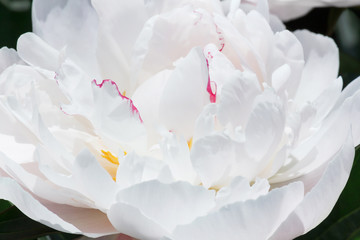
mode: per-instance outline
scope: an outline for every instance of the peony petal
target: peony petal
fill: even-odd
[[[160,239],[165,236],[169,236],[171,234],[166,230],[159,224],[144,215],[138,208],[134,207],[129,204],[119,202],[113,205],[109,211],[108,216],[111,222],[116,229],[120,232],[138,239],[144,239],[155,240]]]
[[[305,64],[299,87],[298,87],[296,96],[294,100],[297,104],[301,105],[308,101],[312,102],[330,85],[337,79],[339,64],[339,56],[338,49],[334,41],[330,38],[317,34],[312,33],[306,30],[294,32],[296,36],[302,44],[304,51]],[[311,91],[307,90],[311,88]]]
[[[60,231],[75,233],[81,233],[81,231],[68,222],[66,222],[50,211],[23,189],[17,184],[15,180],[8,178],[0,178],[0,198],[5,199],[10,201],[25,214],[34,220]]]
[[[290,68],[285,70],[287,75],[282,77],[280,83],[274,84],[272,81],[272,87],[274,87],[280,95],[285,95],[289,98],[292,99],[296,93],[298,87],[300,82],[303,69],[304,65],[304,57],[303,48],[299,40],[295,36],[294,34],[286,30],[278,32],[274,35],[274,46],[272,52],[272,56],[271,61],[267,62],[267,71],[271,74],[271,78],[274,82],[273,78],[276,71],[280,69],[284,70],[284,65]]]
[[[120,164],[117,171],[116,178],[117,186],[122,189],[127,188],[136,184],[143,182],[157,179],[162,182],[171,182],[172,178],[171,173],[168,175],[166,174],[170,171],[166,165],[161,161],[148,157],[142,157],[138,156],[134,153],[129,153],[125,158]]]
[[[247,121],[252,109],[252,105],[255,97],[261,93],[261,90],[256,75],[248,71],[241,72],[237,70],[223,87],[218,106],[218,116],[221,123],[225,125],[229,122],[235,127],[239,125],[243,127],[246,125]]]
[[[267,239],[287,217],[301,201],[303,197],[303,187],[301,183],[297,182],[282,188],[273,190],[268,194],[261,196],[254,200],[250,200],[243,202],[237,202],[226,206],[215,212],[203,217],[198,218],[190,224],[177,227],[174,232],[174,239],[193,239],[200,240],[205,239],[209,240],[216,239],[250,239]]]
[[[215,187],[221,187],[231,181],[231,170],[233,170],[235,158],[234,144],[229,137],[223,134],[216,134],[207,136],[197,140],[193,145],[191,153],[191,160],[193,164],[194,168],[199,175],[202,183],[206,188]]]
[[[312,188],[310,192],[306,194],[304,199],[294,211],[282,224],[273,235],[271,239],[281,240],[282,239],[291,239],[303,234],[304,234],[312,229],[325,219],[334,206],[348,179],[354,158],[354,150],[351,135],[348,136],[342,148],[329,163],[325,171],[316,185]]]
[[[3,48],[0,48],[0,74],[8,67],[21,61],[17,53],[14,49],[5,47],[1,47]]]
[[[32,6],[32,13],[33,31],[36,34],[53,47],[58,50],[65,49],[66,55],[79,65],[91,75],[95,78],[100,77],[97,70],[96,56],[97,34],[97,30],[98,20],[95,12],[91,5],[90,0],[71,1],[35,0]]]
[[[96,238],[101,236],[114,234],[119,232],[112,226],[109,220],[107,215],[97,209],[82,208],[69,206],[62,204],[57,204],[49,202],[45,202],[44,204],[48,209],[56,214],[63,219],[63,220],[72,224],[81,231],[81,234],[92,238]]]
[[[114,82],[105,79],[102,83],[92,82],[92,86],[94,97],[94,104],[91,119],[94,125],[98,127],[102,132],[110,137],[119,141],[130,141],[139,136],[143,135],[145,131],[139,111],[133,103],[132,100],[122,95]]]
[[[218,43],[220,48],[219,31],[214,23],[210,14],[202,9],[198,9],[193,6],[186,6],[175,9],[171,12],[155,16],[148,20],[136,41],[134,47],[134,70],[137,78],[140,78],[141,82],[160,71],[173,68],[172,63],[184,56],[195,46],[199,46],[203,47],[210,42]],[[184,21],[177,21],[181,19]]]
[[[216,199],[217,209],[219,209],[224,206],[230,204],[242,201],[242,202],[246,201],[250,199],[256,199],[261,196],[266,194],[269,192],[270,186],[266,179],[256,179],[255,183],[250,187],[248,180],[242,177],[236,177],[229,186],[220,189],[216,195]]]
[[[129,205],[138,209],[137,211],[146,218],[156,223],[170,233],[178,224],[185,224],[189,223],[199,216],[204,215],[214,207],[214,202],[215,192],[206,190],[206,189],[200,186],[194,186],[185,182],[177,182],[169,184],[164,184],[157,181],[147,181],[119,192],[117,196],[117,201],[110,210],[110,220],[114,206],[124,206],[123,204]],[[114,225],[117,222],[112,221]]]
[[[26,33],[21,35],[17,43],[17,48],[20,58],[30,65],[31,65],[46,69],[46,70],[55,71],[57,70],[60,64],[60,53],[55,49],[49,45],[43,40],[39,37],[33,33]]]
[[[199,48],[194,48],[177,66],[164,88],[164,91],[160,100],[159,115],[162,122],[167,128],[185,137],[185,139],[191,139],[194,128],[194,124],[204,105],[209,103],[209,96],[206,90],[208,79],[208,72],[205,59],[201,49]],[[182,114],[186,112],[186,115]]]
[[[172,73],[172,70],[164,70],[155,75],[147,80],[137,88],[132,97],[133,103],[141,113],[141,117],[146,128],[148,137],[148,142],[150,146],[157,143],[162,139],[157,130],[160,126],[158,125],[160,121],[159,117],[159,113],[160,101],[164,88]]]
[[[196,182],[197,178],[197,173],[195,172],[190,159],[190,152],[189,147],[187,142],[184,138],[175,136],[177,135],[170,133],[166,136],[165,136],[161,144],[162,151],[164,155],[163,158],[169,166],[171,172],[174,177],[177,181],[187,181],[191,183],[196,184],[200,182]]]
[[[285,112],[284,107],[277,95],[275,95],[270,89],[266,89],[263,93],[255,98],[252,111],[249,117],[245,130],[245,135],[246,139],[245,146],[247,153],[257,161],[266,156],[269,156],[276,146],[280,143],[285,125]]]
[[[0,164],[2,169],[6,172],[26,189],[32,193],[43,199],[57,203],[62,204],[66,204],[81,207],[88,206],[83,202],[87,202],[86,201],[83,196],[74,191],[66,189],[60,189],[56,186],[49,182],[42,174],[39,170],[36,163],[26,164],[18,164],[14,162],[6,156],[4,154],[0,154]]]

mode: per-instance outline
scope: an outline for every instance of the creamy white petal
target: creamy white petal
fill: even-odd
[[[210,102],[207,90],[208,76],[208,71],[205,58],[200,48],[193,48],[190,52],[176,67],[176,68],[171,75],[164,88],[164,91],[160,100],[159,115],[162,123],[170,130],[183,136],[187,139],[191,138],[195,123],[194,124],[204,105]]]
[[[280,143],[285,125],[285,112],[284,107],[278,96],[273,93],[272,90],[266,89],[263,93],[255,98],[252,111],[251,111],[245,130],[245,137],[246,139],[245,146],[247,153],[257,161],[258,161],[264,157],[271,155],[271,153]]]
[[[177,227],[174,232],[174,239],[193,239],[200,240],[205,239],[209,240],[214,239],[250,239],[267,239],[297,206],[301,201],[303,197],[303,188],[302,184],[298,182],[279,189],[274,189],[268,194],[261,196],[254,200],[250,200],[243,202],[237,202],[226,206],[215,212],[203,217],[200,217],[190,224]]]
[[[0,48],[0,73],[1,73],[8,67],[14,64],[19,62],[20,60],[17,53],[14,49],[5,47],[1,47],[3,48]]]
[[[219,40],[221,37],[220,31],[212,19],[210,14],[202,9],[198,9],[188,5],[175,9],[171,12],[154,16],[146,22],[143,29],[138,37],[134,47],[134,54],[133,61],[136,77],[142,81],[162,70],[173,68],[173,62],[182,57],[185,57],[192,48],[196,46],[204,47],[210,42],[216,42],[220,50],[223,39]],[[177,20],[182,18],[182,22]]]
[[[97,36],[97,29],[98,21],[96,13],[91,5],[90,0],[71,1],[35,0],[32,6],[32,15],[33,31],[36,34],[53,47],[58,50],[64,49],[67,56],[68,56],[95,78],[100,77],[97,70],[96,54]]]
[[[171,234],[159,224],[148,217],[142,212],[137,208],[129,204],[119,202],[113,205],[110,210],[108,216],[111,222],[116,229],[120,232],[138,239],[155,240],[160,239],[165,236],[169,236]]]
[[[61,219],[57,215],[50,211],[23,189],[20,186],[15,180],[8,178],[0,178],[0,197],[7,200],[11,201],[15,205],[25,214],[34,220],[51,227],[61,231],[76,233],[80,233],[82,232],[71,224]]]
[[[191,160],[195,170],[199,175],[200,179],[202,183],[206,188],[213,187],[220,187],[227,184],[231,181],[231,173],[235,164],[235,154],[234,145],[230,138],[223,134],[213,134],[215,135],[206,136],[202,138],[197,140],[193,145],[191,153]]]
[[[240,177],[236,177],[230,184],[230,185],[219,190],[216,196],[216,204],[217,204],[216,208],[218,209],[226,205],[242,201],[243,202],[252,199],[256,199],[261,196],[266,194],[269,192],[270,186],[266,179],[256,179],[255,183],[250,187],[249,182],[246,178]]]
[[[199,183],[196,182],[197,178],[197,174],[194,169],[190,157],[190,151],[189,146],[186,140],[182,137],[178,137],[174,134],[170,133],[164,137],[161,143],[162,153],[163,151],[163,157],[164,161],[168,164],[171,172],[175,179],[179,181],[187,181],[194,184]]]
[[[213,208],[215,204],[214,201],[215,191],[210,191],[200,186],[194,186],[185,182],[177,182],[169,184],[164,184],[157,181],[150,181],[148,182],[144,182],[119,192],[117,196],[117,201],[130,205],[139,209],[144,215],[160,225],[165,229],[170,232],[179,224],[184,224],[189,223],[199,216],[204,215]]]
[[[47,70],[56,71],[60,65],[61,57],[60,52],[55,49],[49,45],[37,35],[33,33],[26,33],[21,35],[17,43],[17,50],[19,55],[22,60],[31,65],[46,69]]]
[[[239,126],[245,127],[252,109],[253,102],[256,96],[260,94],[261,92],[260,86],[257,78],[255,74],[248,71],[241,72],[236,70],[226,84],[224,84],[221,95],[219,100],[217,117],[218,116],[220,121],[225,125],[229,122],[234,126]]]
[[[162,182],[169,182],[173,181],[170,171],[167,166],[162,161],[148,157],[144,157],[138,156],[134,153],[129,153],[119,165],[116,175],[116,181],[118,186],[122,189],[126,188],[139,183],[152,180],[158,180]]]
[[[296,31],[295,34],[303,46],[304,51],[305,65],[303,70],[300,84],[297,90],[296,98],[293,100],[299,105],[303,104],[307,101],[313,101],[330,85],[337,79],[339,64],[339,56],[338,49],[334,41],[327,37],[318,34],[312,33],[306,30]],[[311,88],[311,91],[307,90]]]
[[[304,199],[294,211],[282,224],[273,235],[271,239],[277,240],[294,238],[309,231],[325,219],[332,209],[336,202],[346,183],[349,176],[353,161],[354,154],[353,142],[350,133],[341,149],[329,163],[325,171],[322,175],[320,179],[312,189],[305,195]]]

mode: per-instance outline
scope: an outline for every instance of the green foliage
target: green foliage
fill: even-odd
[[[30,240],[34,239],[49,240],[67,240],[76,239],[77,235],[66,234],[60,233],[53,229],[39,223],[29,218],[9,202],[0,199],[0,207],[1,211],[0,216],[0,239],[5,240]],[[49,236],[45,238],[41,236]]]

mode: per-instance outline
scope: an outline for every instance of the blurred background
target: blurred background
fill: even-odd
[[[360,7],[346,8],[322,8],[313,10],[303,17],[286,23],[287,28],[293,31],[297,29],[305,29],[331,37],[335,40],[339,48],[340,54],[340,70],[339,75],[343,76],[345,86],[360,75]],[[340,198],[332,212],[325,221],[316,228],[304,236],[297,238],[297,240],[330,239],[343,240],[341,239],[356,240],[360,240],[360,164],[358,160],[360,157],[360,151],[358,148],[350,178]],[[10,239],[66,240],[80,238],[78,236],[60,233],[47,227],[41,225],[29,219],[7,201],[0,200],[0,239]],[[32,30],[31,23],[31,0],[0,0],[0,48],[4,46],[16,48],[16,43],[18,38],[21,34]]]

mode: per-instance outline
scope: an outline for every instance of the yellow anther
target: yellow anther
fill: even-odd
[[[106,151],[102,150],[101,149],[102,155],[100,156],[106,159],[112,163],[118,165],[119,165],[119,163],[118,158],[113,155],[110,151]],[[124,152],[125,154],[126,156],[126,152]]]
[[[191,139],[187,141],[187,142],[189,149],[190,150],[191,150],[193,142],[193,138],[189,138]]]
[[[122,96],[126,96],[126,90],[122,92]]]

